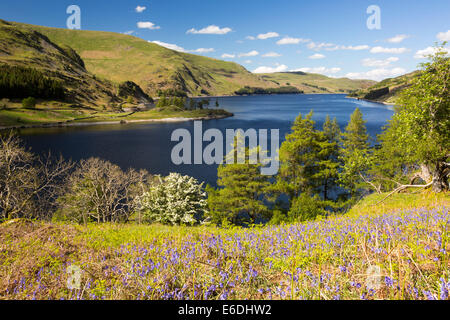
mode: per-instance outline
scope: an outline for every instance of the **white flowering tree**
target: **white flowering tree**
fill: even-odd
[[[169,225],[193,225],[207,213],[207,195],[203,188],[203,184],[199,184],[197,180],[191,177],[173,173],[168,176],[163,178],[159,176],[159,183],[152,187],[141,196],[137,198],[137,207],[145,220],[149,222],[154,222]]]

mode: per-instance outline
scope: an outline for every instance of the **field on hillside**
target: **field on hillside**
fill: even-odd
[[[97,94],[102,94],[107,91],[113,90],[112,85],[130,81],[136,82],[148,95],[156,96],[159,89],[177,89],[195,96],[233,95],[236,91],[244,87],[270,88],[284,86],[288,82],[306,93],[345,93],[352,90],[363,89],[376,82],[365,80],[337,79],[315,74],[285,73],[263,75],[253,74],[237,63],[171,50],[156,44],[134,36],[108,32],[62,29],[11,22],[0,20],[0,33],[3,37],[0,43],[0,49],[8,54],[0,55],[0,60],[9,64],[25,65],[40,69],[48,63],[47,69],[57,66],[64,67],[68,60],[59,56],[63,54],[55,47],[56,55],[47,54],[43,49],[38,52],[32,49],[49,40],[67,52],[62,55],[72,57],[79,54],[87,70],[78,70],[78,73],[89,73],[96,76],[93,80],[86,75],[80,85],[89,85],[93,92],[90,96],[94,97],[97,86],[105,86],[104,90],[98,90]],[[66,74],[71,68],[59,68],[59,74]],[[37,36],[34,32],[38,32],[46,37]],[[34,45],[29,47],[32,39]],[[70,72],[70,76],[75,76]]]
[[[279,85],[286,86],[293,86],[304,92],[305,94],[318,93],[348,93],[355,90],[365,89],[375,84],[375,81],[367,80],[354,80],[346,78],[333,78],[318,74],[312,74],[300,72],[286,72],[280,73],[265,74],[261,75],[263,79],[267,80]]]
[[[369,87],[355,92],[350,95],[354,97],[392,104],[396,103],[398,98],[401,91],[407,88],[412,79],[420,75],[420,71],[416,71],[394,78],[389,78],[379,82],[374,85]],[[375,94],[376,98],[369,99],[368,97],[371,93],[379,91],[384,88],[389,88],[389,92],[385,94],[379,95]]]
[[[79,54],[85,63],[87,70],[98,77],[118,83],[132,81],[139,85],[149,94],[155,96],[158,89],[166,89],[176,87],[193,95],[219,95],[230,94],[246,85],[268,88],[271,82],[266,82],[236,63],[223,61],[206,57],[170,50],[151,42],[132,36],[109,32],[85,31],[52,28],[16,23],[10,23],[21,30],[35,30],[45,35],[53,42],[60,46],[69,46]]]
[[[12,127],[48,125],[73,125],[86,123],[107,122],[139,121],[148,120],[155,120],[179,118],[196,119],[213,117],[229,117],[233,115],[226,111],[220,109],[186,110],[180,110],[175,107],[170,107],[163,109],[153,109],[145,111],[133,112],[115,112],[99,111],[87,108],[73,107],[69,104],[55,102],[55,103],[38,104],[35,109],[27,109],[22,107],[18,103],[12,104],[6,109],[0,109],[0,129]]]
[[[278,226],[250,229],[218,229],[204,226],[196,228],[128,225],[64,225],[17,220],[0,224],[0,299],[212,299],[447,299],[450,286],[449,261],[449,221],[450,195],[417,194],[408,196],[398,195],[377,206],[372,206],[382,198],[374,196],[357,205],[350,214],[302,224]],[[81,271],[78,286],[76,278],[78,267]],[[67,284],[76,285],[70,290]],[[404,200],[413,201],[410,206]]]

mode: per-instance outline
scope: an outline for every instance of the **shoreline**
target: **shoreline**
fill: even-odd
[[[234,116],[234,114],[230,115],[222,115],[191,118],[174,117],[172,118],[150,119],[129,120],[111,121],[85,122],[77,122],[79,123],[69,122],[46,123],[38,124],[23,125],[9,126],[0,126],[0,131],[5,130],[28,129],[40,128],[73,127],[95,126],[100,125],[121,125],[141,123],[178,123],[196,121],[202,121],[217,120],[229,118]]]
[[[396,104],[394,103],[392,103],[380,101],[365,99],[354,97],[345,96],[348,98],[349,98],[361,101],[365,101],[369,102],[382,104],[388,106],[396,106]]]

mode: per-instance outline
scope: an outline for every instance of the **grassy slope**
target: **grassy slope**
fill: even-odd
[[[73,48],[84,59],[88,71],[99,77],[113,81],[117,83],[129,80],[136,82],[148,93],[154,95],[157,89],[177,88],[188,91],[193,95],[207,94],[212,95],[231,94],[236,90],[246,85],[268,87],[269,83],[262,80],[257,76],[249,72],[243,67],[237,64],[195,55],[173,51],[136,37],[109,32],[85,31],[52,28],[13,23],[17,28],[35,30],[45,35],[54,42],[60,45],[67,45]]]
[[[267,80],[283,86],[291,85],[303,91],[307,94],[312,93],[348,93],[355,90],[364,89],[376,83],[375,81],[367,80],[354,80],[346,78],[332,78],[318,74],[311,74],[300,72],[286,72],[284,73],[263,74],[262,77]]]
[[[363,99],[365,95],[371,91],[387,87],[389,87],[389,93],[378,98],[373,101],[388,103],[391,104],[395,104],[398,98],[398,94],[406,87],[407,87],[409,82],[415,77],[419,74],[419,71],[415,71],[395,78],[389,78],[382,81],[368,88],[362,90],[358,90],[355,93],[356,97]]]
[[[79,123],[108,122],[115,122],[143,120],[155,120],[179,118],[193,118],[226,117],[233,115],[221,109],[215,110],[208,109],[191,111],[187,110],[179,110],[173,106],[162,110],[158,109],[152,109],[147,111],[133,112],[118,112],[106,111],[84,108],[75,108],[70,105],[57,102],[52,104],[45,103],[37,105],[36,109],[25,109],[16,104],[16,107],[11,107],[6,110],[0,110],[0,128],[31,126],[63,124],[71,125]]]
[[[439,250],[442,245],[450,250],[449,233],[444,231],[449,222],[449,195],[416,195],[395,195],[384,203],[384,208],[370,206],[377,197],[369,197],[348,216],[296,225],[244,230],[222,230],[210,227],[180,227],[124,225],[107,224],[82,226],[18,221],[0,225],[0,296],[9,299],[132,299],[262,299],[416,299],[439,298],[442,293],[440,279],[450,280],[448,255]],[[68,290],[66,286],[66,268],[73,264],[83,269],[81,280],[82,290]],[[370,293],[366,287],[369,266],[380,267],[379,289]],[[318,286],[318,280],[321,276],[323,280]]]
[[[88,71],[103,79],[107,79],[117,83],[129,80],[136,82],[149,94],[154,95],[157,89],[177,88],[188,92],[192,95],[228,95],[245,86],[267,88],[277,86],[271,80],[277,81],[278,77],[283,77],[287,74],[264,75],[269,81],[264,80],[263,76],[250,73],[243,67],[235,63],[222,61],[206,57],[173,51],[133,36],[107,32],[60,29],[16,23],[11,23],[17,28],[24,30],[35,30],[45,35],[56,44],[69,46],[75,50],[84,60]],[[344,92],[364,88],[374,82],[345,79],[333,79],[313,74],[300,77],[294,74],[290,74],[292,85],[297,86],[306,93],[327,93]],[[303,81],[313,86],[327,88],[322,90],[309,86],[303,86]]]
[[[70,49],[64,46],[59,46],[41,34],[30,29],[19,27],[16,25],[0,20],[0,63],[11,65],[15,65],[37,69],[43,72],[48,76],[63,82],[64,86],[68,91],[67,98],[71,103],[80,103],[90,106],[95,106],[101,104],[106,104],[119,101],[115,94],[116,89],[113,84],[108,81],[102,81],[98,79],[92,74],[87,71],[76,59],[68,53]]]
[[[350,210],[349,215],[351,216],[355,216],[363,214],[379,214],[385,212],[391,212],[397,210],[409,210],[417,208],[423,208],[430,209],[445,206],[450,206],[450,193],[445,193],[437,194],[430,192],[423,192],[422,191],[415,193],[410,193],[396,194],[382,202],[385,198],[387,194],[374,194],[364,199]]]

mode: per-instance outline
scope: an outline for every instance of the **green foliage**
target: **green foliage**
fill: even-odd
[[[329,195],[330,191],[337,191],[338,185],[339,185],[338,180],[340,172],[339,168],[342,164],[339,158],[340,150],[339,143],[341,136],[341,131],[335,117],[332,121],[328,115],[327,116],[323,126],[323,130],[319,138],[321,139],[319,143],[321,151],[318,155],[320,160],[319,165],[319,169],[316,175],[322,182],[323,190],[323,198],[325,201],[329,200]]]
[[[63,86],[59,81],[49,78],[39,71],[35,69],[16,66],[0,65],[0,96],[10,98],[26,98],[31,96],[43,99],[64,99],[65,95]]]
[[[285,224],[290,222],[286,212],[285,212],[282,210],[278,209],[274,209],[272,212],[272,217],[269,223],[271,225],[277,226],[280,225]]]
[[[369,136],[365,125],[366,123],[360,110],[357,108],[351,116],[350,121],[343,134],[342,139],[342,145],[341,156],[340,158],[343,163],[342,171],[339,178],[341,185],[349,190],[351,197],[357,196],[361,192],[361,188],[367,187],[364,183],[364,178],[367,173],[369,165],[369,157],[370,153],[369,146]]]
[[[246,87],[240,89],[236,91],[235,92],[236,95],[245,95],[266,94],[300,94],[304,92],[302,91],[301,91],[295,87],[291,86],[287,86],[276,88],[266,88],[250,87],[246,86]]]
[[[129,104],[133,104],[134,102],[134,98],[132,96],[128,96],[127,101]]]
[[[167,98],[166,96],[162,96],[158,101],[158,103],[156,105],[157,109],[158,108],[176,107],[182,110],[186,109],[186,98],[180,97],[173,97]]]
[[[312,192],[317,185],[317,181],[313,181],[317,165],[317,155],[320,151],[320,147],[318,143],[318,132],[314,127],[316,122],[312,120],[313,112],[311,111],[304,119],[301,113],[296,119],[292,128],[292,133],[288,134],[285,141],[280,148],[280,170],[277,179],[277,185],[280,191],[287,194],[292,201],[299,196],[303,192]]]
[[[157,92],[158,97],[168,96],[172,97],[176,97],[187,98],[187,93],[184,91],[176,89],[168,89],[164,90],[158,89]]]
[[[421,167],[420,178],[426,182],[433,181],[433,187],[436,192],[448,189],[448,182],[450,151],[450,59],[443,49],[445,44],[438,48],[437,53],[429,57],[430,61],[421,65],[423,69],[419,76],[412,80],[409,87],[402,92],[395,114],[384,131],[379,137],[381,148],[375,152],[375,163],[372,168],[375,174],[381,179],[379,183],[385,186],[392,186],[392,180],[411,178],[416,171]]]
[[[193,225],[201,221],[207,213],[207,205],[206,194],[203,189],[203,184],[199,184],[195,178],[173,173],[164,178],[159,177],[159,182],[137,198],[137,209],[143,216],[145,221],[152,223],[159,223],[167,225]]]
[[[36,106],[36,99],[33,97],[29,97],[22,100],[22,104],[23,108],[30,109],[34,109]]]
[[[133,210],[133,200],[136,195],[137,188],[140,176],[133,170],[124,173],[118,166],[106,161],[95,158],[80,161],[77,169],[70,176],[67,181],[64,194],[58,200],[60,208],[54,218],[58,220],[70,221],[78,223],[82,223],[95,222],[99,223],[110,222],[126,222]]]
[[[338,143],[340,135],[340,130],[336,120],[331,121],[329,116],[324,124],[324,130],[320,131],[315,128],[315,121],[312,120],[313,112],[310,112],[305,118],[300,114],[294,123],[291,134],[287,135],[286,140],[282,145],[280,149],[280,160],[281,164],[279,174],[277,178],[277,186],[280,191],[287,194],[290,197],[291,201],[297,198],[304,192],[317,194],[322,193],[325,200],[329,199],[329,191],[337,187],[337,180],[339,164],[338,153]]]
[[[324,209],[324,203],[318,195],[311,196],[306,193],[303,193],[297,198],[293,201],[290,209],[288,215],[288,220],[293,223],[298,222],[302,222],[316,219],[318,216],[326,214],[326,212]]]
[[[220,165],[218,169],[218,181],[219,189],[215,190],[210,187],[207,188],[208,196],[208,202],[210,210],[209,217],[214,224],[221,225],[225,221],[235,225],[250,225],[258,223],[265,222],[270,219],[270,213],[264,201],[267,196],[268,189],[271,185],[268,177],[261,174],[261,163],[253,164],[249,157],[254,153],[258,154],[258,150],[250,150],[246,147],[245,152],[245,161],[241,164],[237,163]],[[243,152],[236,147],[233,152],[227,156],[235,159],[239,151]],[[238,136],[237,139],[242,139]]]

